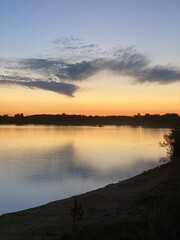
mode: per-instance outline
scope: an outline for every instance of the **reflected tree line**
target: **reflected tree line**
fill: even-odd
[[[169,114],[169,113],[162,115],[156,114],[152,114],[154,115],[148,114],[142,115],[138,113],[137,115],[131,116],[94,116],[77,115],[73,114],[74,115],[69,115],[64,113],[55,115],[47,114],[41,114],[26,116],[22,113],[18,113],[13,116],[5,115],[0,115],[0,124],[14,124],[18,125],[35,124],[51,125],[80,126],[84,125],[87,126],[93,126],[116,125],[123,125],[151,127],[180,127],[180,117],[178,114],[174,113]]]

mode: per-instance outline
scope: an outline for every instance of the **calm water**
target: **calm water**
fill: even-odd
[[[166,129],[158,129],[110,126],[104,127],[74,127],[40,126],[0,126],[0,214],[8,212],[15,211],[39,205],[55,200],[60,199],[101,187],[113,182],[128,178],[158,165],[161,157],[165,156],[165,149],[159,147],[159,141],[163,140],[163,135],[169,131]]]

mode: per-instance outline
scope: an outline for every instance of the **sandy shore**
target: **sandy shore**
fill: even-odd
[[[77,196],[77,201],[82,204],[83,215],[80,221],[77,221],[74,232],[73,219],[71,215],[74,204],[74,197],[57,201],[38,207],[14,213],[7,214],[0,216],[0,240],[19,239],[47,239],[51,240],[62,239],[89,239],[93,238],[98,239],[117,239],[112,236],[122,236],[122,239],[137,239],[134,234],[145,231],[140,228],[147,229],[149,216],[153,209],[160,201],[164,201],[172,194],[178,194],[180,191],[180,161],[175,161],[175,162],[162,165],[161,166],[124,181],[115,184],[111,184],[103,188]],[[109,231],[113,232],[108,236]]]

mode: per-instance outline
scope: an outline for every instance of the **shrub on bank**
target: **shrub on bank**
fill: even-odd
[[[176,129],[172,129],[169,134],[164,135],[164,141],[161,143],[159,144],[163,147],[166,147],[167,149],[167,157],[169,161],[173,161],[179,158],[180,156],[180,128]]]

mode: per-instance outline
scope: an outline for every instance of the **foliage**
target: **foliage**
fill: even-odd
[[[150,114],[141,115],[139,114],[132,116],[92,116],[78,115],[72,114],[74,115],[69,115],[64,113],[55,115],[45,114],[41,114],[26,116],[23,115],[23,113],[19,113],[12,116],[6,115],[0,116],[0,124],[16,124],[18,125],[29,124],[62,125],[70,125],[77,126],[86,125],[95,126],[114,125],[118,125],[116,126],[123,125],[137,126],[152,127],[180,127],[180,116],[174,113],[161,115],[157,114],[150,115]]]
[[[178,129],[172,129],[169,134],[164,135],[164,141],[161,143],[159,144],[163,147],[166,147],[167,149],[168,160],[171,161],[173,161],[180,157],[180,128],[176,128]]]

